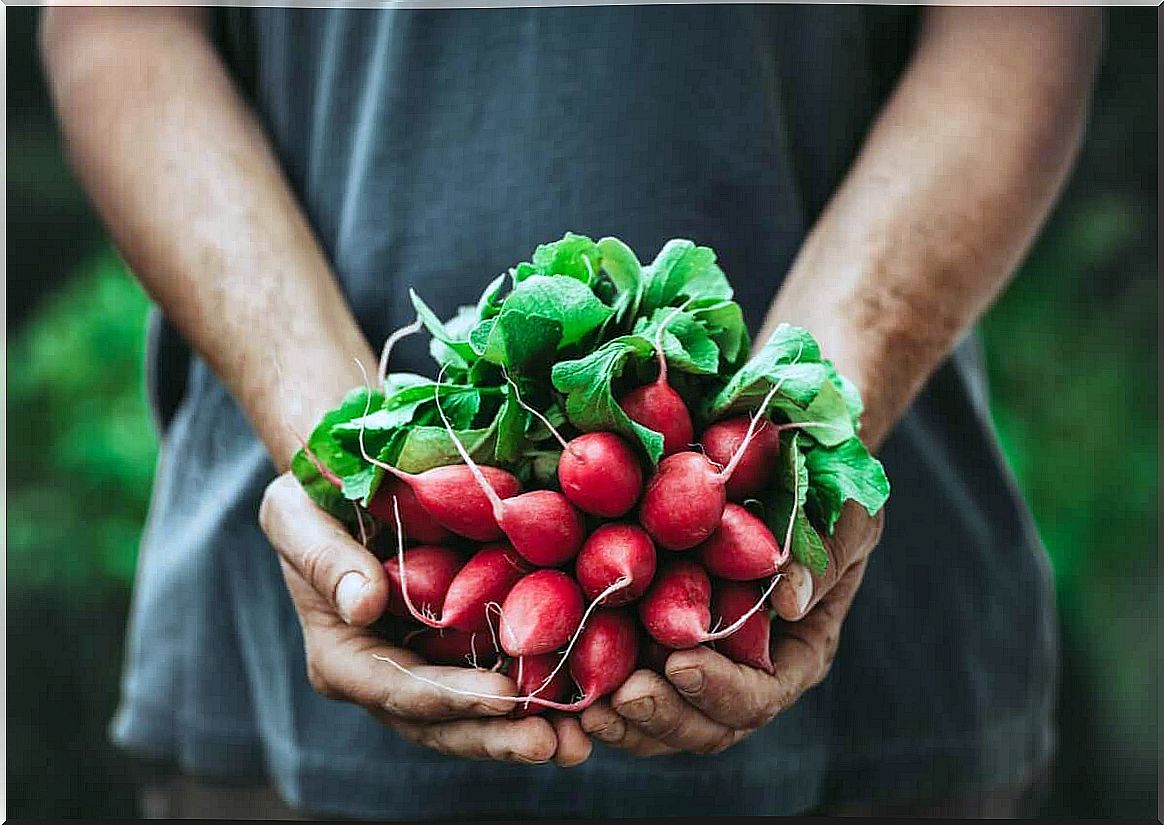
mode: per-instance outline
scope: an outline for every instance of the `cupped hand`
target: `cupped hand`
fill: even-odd
[[[707,647],[674,652],[667,659],[664,676],[649,670],[637,670],[614,694],[583,712],[582,728],[597,740],[641,756],[680,753],[714,754],[727,749],[767,723],[827,676],[837,649],[841,626],[862,579],[868,556],[880,539],[884,515],[871,518],[851,502],[844,510],[832,537],[823,537],[829,560],[824,574],[818,577],[793,561],[771,595],[771,604],[782,621],[774,622],[771,645],[772,674],[731,661]]]
[[[282,570],[303,629],[308,677],[313,689],[326,698],[354,703],[410,741],[453,756],[529,764],[551,761],[567,767],[581,763],[589,756],[591,744],[576,718],[559,715],[507,719],[515,703],[502,699],[480,699],[453,691],[502,696],[517,696],[515,682],[501,674],[466,668],[433,666],[411,651],[391,644],[367,627],[385,612],[389,584],[379,561],[347,533],[341,524],[318,508],[289,473],[276,478],[265,491],[259,515],[262,528],[279,553]],[[376,656],[388,658],[446,689],[412,678]]]

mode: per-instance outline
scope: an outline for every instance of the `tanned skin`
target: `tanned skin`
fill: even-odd
[[[916,52],[848,175],[808,237],[757,338],[762,339],[781,321],[806,326],[866,399],[862,436],[876,450],[925,382],[1011,277],[1054,201],[1078,149],[1098,57],[1101,23],[1098,11],[1079,8],[931,8],[926,9]],[[42,54],[73,164],[123,253],[146,288],[237,399],[281,472],[319,415],[362,379],[353,358],[374,372],[375,360],[252,112],[245,106],[208,38],[204,12],[179,8],[49,8],[42,21]],[[502,675],[431,666],[366,629],[385,609],[388,585],[376,559],[308,499],[286,471],[267,488],[259,518],[276,550],[303,627],[310,683],[325,696],[357,703],[411,741],[464,757],[573,765],[589,757],[590,736],[638,755],[721,752],[769,721],[827,674],[846,613],[880,533],[881,521],[847,508],[828,547],[828,571],[819,579],[794,565],[772,597],[783,622],[773,644],[775,675],[740,666],[705,648],[671,654],[664,675],[638,670],[616,693],[580,718],[501,719],[512,703],[470,700],[417,682],[373,659],[377,653],[419,668],[430,678],[463,690],[513,695],[515,685]]]

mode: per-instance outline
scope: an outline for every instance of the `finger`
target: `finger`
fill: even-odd
[[[572,715],[554,713],[549,716],[552,725],[557,738],[557,749],[554,756],[555,763],[564,768],[574,767],[584,762],[589,758],[592,748],[592,743],[589,737],[585,734],[577,717]]]
[[[731,729],[751,730],[766,724],[775,714],[774,692],[777,686],[773,676],[761,670],[734,662],[705,646],[692,649],[674,652],[668,659],[665,668],[665,676],[685,701],[697,708],[710,719]]]
[[[411,720],[432,721],[456,718],[503,715],[513,710],[515,703],[501,697],[516,695],[516,685],[512,680],[498,673],[468,668],[430,666],[414,653],[382,642],[370,636],[343,636],[355,632],[338,625],[337,629],[311,629],[307,639],[309,675],[316,690],[329,698],[340,698]]]
[[[855,563],[867,557],[879,541],[885,516],[881,513],[871,519],[857,506],[850,502],[843,512],[833,536],[824,538],[823,544],[827,557],[827,563],[822,575],[815,575],[797,561],[790,561],[782,571],[783,575],[773,591],[770,602],[780,617],[788,621],[799,620],[817,605]]]
[[[505,719],[476,719],[429,723],[404,720],[388,716],[383,719],[407,740],[445,754],[462,758],[530,764],[546,763],[554,757],[558,743],[551,723],[542,717],[527,717],[519,720]]]
[[[607,745],[625,750],[636,756],[644,757],[675,754],[679,752],[670,746],[649,737],[614,711],[606,701],[600,701],[585,710],[580,719],[582,729],[595,739]]]
[[[693,705],[685,701],[663,677],[653,671],[641,670],[634,673],[611,697],[611,704],[616,712],[646,736],[683,751],[707,754],[722,751],[736,742],[734,730],[709,718]]]
[[[823,681],[829,672],[836,653],[843,621],[866,569],[866,561],[862,560],[850,568],[828,595],[800,621],[775,624],[772,645],[772,660],[775,669],[768,698],[774,715],[789,707],[807,690]]]
[[[348,535],[340,523],[317,507],[288,472],[280,476],[267,487],[260,508],[259,519],[264,531],[286,564],[295,570],[349,625],[364,626],[378,618],[387,607],[388,583],[380,563],[375,556]]]

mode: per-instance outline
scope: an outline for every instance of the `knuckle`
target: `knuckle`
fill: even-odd
[[[299,570],[303,577],[322,593],[327,584],[324,580],[328,569],[330,559],[332,555],[332,547],[330,543],[321,541],[308,545],[301,554],[299,560]],[[330,592],[325,594],[330,597]]]

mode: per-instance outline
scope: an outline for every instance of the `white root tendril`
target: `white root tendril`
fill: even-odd
[[[584,613],[576,630],[555,667],[537,689],[533,691],[532,695],[536,695],[546,688],[556,676],[567,661],[574,647],[581,635],[589,618],[596,608],[600,606],[603,601],[615,593],[631,585],[632,579],[627,576],[622,576],[601,592],[592,602]]]
[[[511,696],[464,690],[456,688],[416,673],[390,657],[379,654],[373,653],[373,658],[380,661],[386,662],[407,676],[413,679],[446,692],[465,697],[488,700],[495,700],[538,705],[551,709],[569,712],[581,709],[581,703],[565,704],[548,700],[535,696]]]
[[[400,340],[419,331],[423,325],[422,320],[418,317],[415,321],[396,330],[388,336],[383,346],[378,369],[378,382],[381,387],[385,387],[387,375],[387,370],[390,354],[396,343]]]
[[[655,344],[656,354],[659,364],[659,373],[656,383],[661,384],[666,384],[668,367],[662,343],[663,337],[669,325],[695,298],[690,297],[671,312],[662,323],[656,333]]]
[[[729,637],[742,628],[746,622],[764,606],[783,574],[777,573],[763,592],[758,602],[730,625],[718,631],[710,631],[702,637],[702,642],[716,641]]]
[[[454,446],[464,462],[468,467],[481,488],[491,503],[495,519],[500,521],[503,507],[502,500],[472,458],[456,434],[443,410],[439,396],[439,389],[443,384],[444,375],[447,365],[442,365],[434,389],[434,401],[438,413]]]
[[[418,621],[430,627],[440,629],[444,626],[440,621],[430,618],[427,613],[418,611],[411,600],[408,589],[404,545],[404,533],[399,511],[398,498],[393,494],[392,499],[394,516],[396,525],[397,541],[397,556],[401,579],[401,590],[403,599],[410,614]]]
[[[548,419],[545,415],[531,406],[526,404],[522,398],[516,383],[510,377],[506,368],[502,365],[501,370],[505,379],[511,387],[517,404],[534,416],[544,425],[563,448],[576,456],[580,456],[579,451],[570,445]]]

